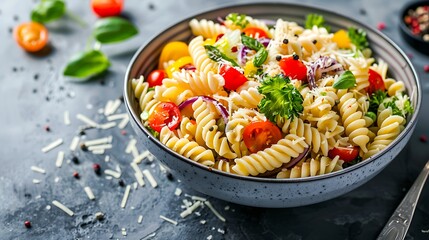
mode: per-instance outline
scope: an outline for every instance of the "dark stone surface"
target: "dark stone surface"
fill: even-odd
[[[0,5],[0,105],[1,112],[0,155],[0,239],[151,239],[205,239],[210,235],[216,239],[374,239],[378,234],[417,176],[429,156],[428,143],[419,142],[420,135],[429,133],[427,106],[429,75],[423,71],[423,66],[429,63],[429,57],[420,54],[405,43],[398,33],[398,11],[407,1],[362,0],[348,2],[339,0],[305,1],[294,1],[335,10],[375,26],[380,22],[385,22],[387,27],[383,32],[395,41],[405,52],[413,55],[412,61],[420,77],[424,94],[421,115],[414,135],[408,145],[392,163],[376,177],[361,187],[345,195],[330,201],[304,207],[285,209],[266,209],[241,206],[210,198],[213,205],[227,220],[226,224],[216,218],[207,207],[198,210],[201,216],[193,214],[184,219],[179,216],[184,195],[178,197],[173,194],[177,186],[187,194],[200,195],[180,182],[173,175],[173,181],[161,172],[157,162],[140,164],[141,169],[150,169],[160,186],[153,190],[147,181],[144,188],[132,189],[126,208],[122,209],[120,205],[125,188],[120,186],[117,180],[107,180],[104,173],[97,175],[92,168],[93,163],[101,164],[101,169],[121,167],[125,184],[132,184],[135,180],[129,164],[133,157],[123,152],[133,132],[129,125],[124,136],[117,127],[107,130],[86,130],[86,139],[92,139],[110,135],[114,136],[114,148],[107,151],[112,161],[104,162],[104,156],[94,155],[79,149],[73,154],[69,149],[71,139],[79,133],[80,121],[75,118],[77,113],[81,113],[99,122],[107,121],[97,111],[105,106],[105,101],[121,97],[123,77],[128,63],[136,49],[162,29],[189,15],[227,3],[245,1],[212,1],[182,0],[172,1],[126,0],[125,13],[140,28],[140,34],[131,40],[115,45],[103,46],[103,50],[112,61],[112,66],[107,74],[84,83],[69,81],[62,76],[61,71],[68,58],[74,53],[84,49],[96,17],[91,13],[88,1],[67,1],[69,11],[78,15],[88,23],[89,27],[83,28],[67,17],[48,25],[50,32],[50,49],[43,55],[29,54],[21,50],[12,39],[11,29],[20,22],[28,21],[30,10],[36,1],[26,0],[17,1],[11,0],[1,0]],[[429,191],[427,186],[422,194],[406,239],[429,239]],[[54,166],[58,150],[65,150],[66,160],[76,155],[80,163],[65,162],[61,168]],[[52,151],[45,154],[40,151],[42,147],[60,137],[64,139],[64,144]],[[70,217],[51,204],[52,200],[58,200],[73,210],[76,216]],[[83,186],[90,186],[96,197],[96,201],[90,201],[83,190]],[[63,122],[63,112],[70,111],[71,125],[66,127]],[[46,169],[45,175],[30,171],[32,164]],[[177,227],[159,218],[160,214],[178,221]],[[106,215],[103,221],[96,220],[94,214],[100,210]],[[24,225],[25,220],[31,221],[32,228],[27,229]],[[73,177],[73,171],[80,172],[80,180]],[[143,215],[143,223],[137,224],[138,215]],[[32,184],[32,178],[41,180],[41,184]],[[122,236],[121,228],[126,228],[127,236]],[[125,112],[123,104],[119,111]],[[49,133],[44,127],[49,126]],[[199,223],[204,219],[206,224]],[[139,151],[145,150],[140,146]]]

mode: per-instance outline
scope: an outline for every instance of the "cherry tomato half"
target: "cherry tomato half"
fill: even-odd
[[[171,102],[160,102],[154,109],[152,113],[149,115],[148,122],[150,127],[154,130],[158,132],[160,132],[163,127],[166,126],[171,130],[175,130],[179,125],[181,120],[181,114],[179,109],[178,106]]]
[[[282,58],[279,63],[280,67],[285,75],[293,79],[301,80],[302,81],[306,81],[307,79],[307,68],[303,62],[291,56],[292,57]]]
[[[359,147],[355,146],[353,147],[334,147],[333,149],[329,150],[328,155],[331,159],[337,157],[335,156],[339,156],[339,158],[345,162],[350,162],[357,158],[359,153]]]
[[[243,137],[244,142],[246,146],[250,152],[255,153],[269,147],[273,144],[277,143],[281,138],[282,140],[282,135],[280,129],[270,121],[262,121],[260,122],[255,122],[251,123],[244,128]]]
[[[243,31],[245,35],[254,38],[268,38],[268,36],[266,32],[263,29],[255,27],[248,27],[243,30]]]
[[[97,16],[102,17],[116,16],[120,14],[123,8],[123,0],[91,0],[91,6],[93,11]]]
[[[17,26],[14,30],[13,34],[15,39],[20,46],[24,49],[29,52],[36,52],[44,48],[48,41],[48,31],[42,24],[34,22],[27,22],[29,23],[24,23]]]
[[[163,70],[153,70],[148,76],[146,81],[148,82],[150,88],[151,87],[158,86],[158,85],[162,85],[162,83],[163,79],[167,77],[167,75],[165,71]]]
[[[242,85],[247,81],[247,78],[239,71],[233,67],[227,64],[222,64],[219,70],[219,74],[224,78],[225,82],[224,88],[230,90],[235,90]]]
[[[385,91],[385,87],[384,82],[380,74],[377,72],[371,69],[369,69],[369,79],[368,79],[370,84],[368,88],[366,89],[369,95],[378,90],[380,90]]]

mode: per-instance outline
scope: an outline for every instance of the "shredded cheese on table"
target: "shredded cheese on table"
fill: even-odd
[[[74,212],[70,209],[61,203],[56,200],[52,201],[53,206],[54,205],[66,213],[70,216],[73,216],[74,214]]]
[[[61,138],[58,139],[47,145],[40,150],[45,153],[46,153],[61,145],[63,143],[63,139]]]

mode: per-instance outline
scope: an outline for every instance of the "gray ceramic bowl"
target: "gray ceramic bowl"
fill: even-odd
[[[265,3],[248,4],[229,6],[202,13],[186,19],[163,31],[139,49],[131,61],[125,77],[124,95],[128,112],[131,118],[131,123],[139,138],[141,144],[145,145],[152,153],[187,185],[204,194],[235,203],[251,206],[276,208],[302,206],[328,200],[348,192],[362,185],[376,175],[394,159],[407,143],[415,127],[421,103],[421,90],[417,75],[411,64],[403,52],[389,39],[378,31],[364,24],[333,12],[302,5],[291,4]],[[404,81],[409,94],[414,105],[415,113],[408,119],[408,123],[405,129],[392,144],[382,151],[367,160],[337,172],[319,176],[297,179],[273,179],[239,176],[215,170],[210,171],[207,167],[196,163],[172,151],[151,135],[143,126],[139,118],[140,113],[137,101],[133,93],[131,83],[132,78],[139,77],[142,73],[145,77],[152,70],[156,68],[160,52],[164,44],[174,40],[189,41],[192,35],[188,23],[192,18],[203,19],[215,19],[219,16],[224,16],[232,12],[239,12],[258,18],[274,19],[281,18],[303,24],[306,14],[315,13],[323,15],[326,21],[334,30],[351,26],[364,29],[367,33],[375,56],[384,59],[389,65],[389,72],[393,77]]]

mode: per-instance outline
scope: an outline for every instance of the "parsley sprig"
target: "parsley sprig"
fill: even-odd
[[[320,27],[324,27],[329,33],[331,27],[325,24],[325,20],[323,16],[318,14],[308,14],[306,17],[305,27],[306,29],[310,29],[314,26]]]
[[[370,112],[377,113],[379,106],[387,97],[387,92],[381,91],[382,90],[378,90],[373,93],[372,94],[369,100],[369,107],[368,111]]]
[[[267,118],[274,123],[277,116],[281,117],[285,117],[289,119],[293,119],[294,117],[298,117],[303,110],[303,98],[298,90],[291,84],[290,79],[282,74],[280,74],[273,77],[267,76],[264,77],[262,82],[258,89],[259,93],[264,95],[258,106],[260,112],[264,113]]]
[[[353,27],[350,27],[348,30],[348,35],[349,37],[351,42],[355,45],[358,50],[362,50],[370,47],[367,39],[367,34],[364,30],[360,29],[357,29]]]
[[[246,19],[246,15],[245,14],[231,13],[230,14],[226,16],[226,20],[227,20],[231,21],[234,25],[240,27],[242,29],[244,29],[249,23],[250,22]]]

